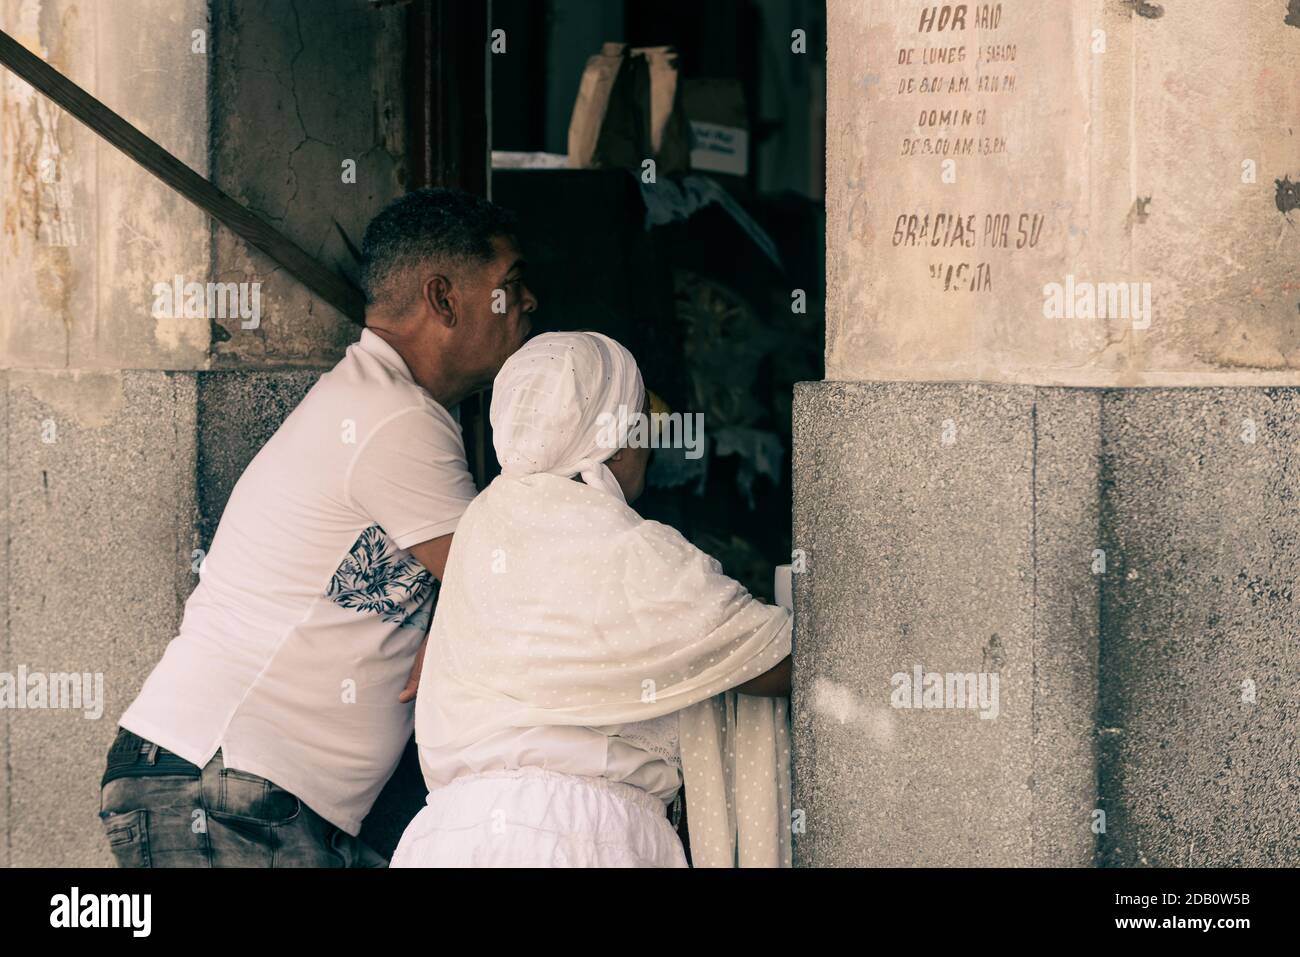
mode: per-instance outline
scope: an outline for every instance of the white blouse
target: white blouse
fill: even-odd
[[[465,748],[419,747],[420,764],[429,790],[444,786],[459,776],[488,771],[534,766],[564,773],[600,777],[636,786],[660,799],[667,805],[672,803],[682,785],[677,712],[650,720],[596,728],[576,726],[547,726],[505,729]]]

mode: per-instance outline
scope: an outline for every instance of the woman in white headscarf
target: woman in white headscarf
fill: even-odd
[[[786,610],[761,603],[672,528],[643,519],[627,504],[643,490],[649,449],[635,423],[647,409],[647,394],[632,356],[614,340],[596,333],[552,333],[534,338],[506,362],[495,382],[490,414],[501,474],[466,510],[455,533],[423,666],[415,721],[421,764],[431,794],[400,840],[391,866],[685,866],[685,855],[666,811],[684,783],[689,802],[687,829],[695,866],[790,866],[789,754],[787,717],[791,620]]]

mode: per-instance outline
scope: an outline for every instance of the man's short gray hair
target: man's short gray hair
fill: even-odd
[[[517,221],[510,211],[481,197],[460,190],[440,188],[427,188],[411,192],[391,202],[372,219],[363,236],[360,283],[368,305],[394,297],[391,282],[408,269],[433,261],[441,264],[443,268],[491,261],[494,254],[492,239],[497,236],[516,236]]]

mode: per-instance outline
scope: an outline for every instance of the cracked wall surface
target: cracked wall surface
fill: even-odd
[[[405,143],[402,74],[405,32],[402,10],[370,10],[366,4],[347,2],[216,0],[213,5],[216,80],[211,157],[216,183],[279,228],[330,268],[355,278],[355,265],[339,229],[358,247],[367,221],[385,202],[403,191]],[[331,365],[357,334],[344,318],[223,227],[215,227],[212,273],[221,281],[261,280],[264,315],[260,328],[245,331],[239,323],[219,323],[214,332],[213,361],[222,366],[257,364]],[[345,162],[355,164],[355,182],[344,182]]]

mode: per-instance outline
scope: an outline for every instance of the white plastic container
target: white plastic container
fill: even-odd
[[[775,567],[774,586],[776,604],[793,612],[793,598],[792,565],[784,564]]]

